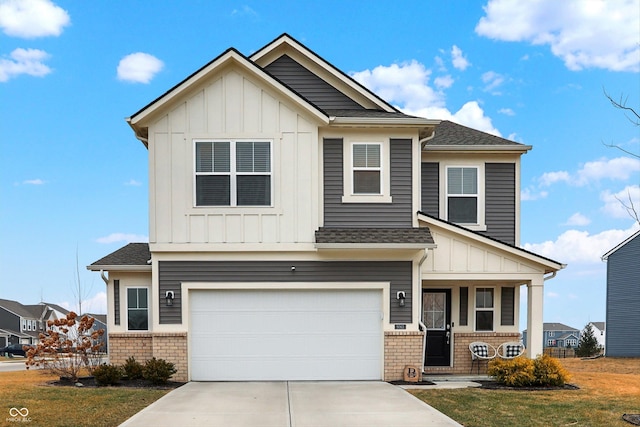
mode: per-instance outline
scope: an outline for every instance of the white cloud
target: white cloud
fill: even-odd
[[[6,35],[15,37],[28,38],[33,38],[51,36],[59,36],[62,32],[64,27],[70,25],[70,19],[69,15],[66,11],[49,0],[5,0],[0,2],[0,27]]]
[[[247,5],[244,5],[239,8],[233,9],[231,13],[232,16],[247,16],[251,17],[256,18],[259,16],[257,12],[253,9]]]
[[[584,186],[604,180],[623,181],[627,180],[635,173],[640,172],[640,160],[629,157],[620,157],[612,159],[601,159],[585,163],[579,170],[572,174],[566,171],[545,172],[539,179],[540,186],[549,186],[558,182],[565,182],[570,185],[575,186]]]
[[[453,78],[449,75],[444,75],[446,76],[441,76],[434,79],[434,85],[439,89],[446,89],[450,88],[453,84],[454,82]]]
[[[121,59],[117,68],[117,75],[119,80],[135,83],[149,83],[157,73],[163,69],[164,63],[160,60],[152,55],[146,53],[139,52],[130,54]]]
[[[514,116],[517,114],[510,108],[502,108],[498,110],[498,113],[509,116]]]
[[[128,243],[135,242],[148,242],[148,236],[140,235],[129,233],[113,233],[109,235],[95,240],[99,243],[108,244],[118,242],[124,242]]]
[[[25,74],[37,77],[42,77],[50,73],[51,69],[43,62],[51,56],[44,51],[36,49],[29,49],[17,48],[9,54],[9,58],[0,58],[0,82],[5,82],[14,77]]]
[[[32,179],[23,181],[22,183],[26,185],[42,185],[46,182],[44,180],[37,178],[39,179]]]
[[[554,292],[547,292],[547,296],[551,298],[556,298],[560,296],[558,293]]]
[[[585,216],[578,212],[574,214],[568,219],[564,225],[569,226],[585,226],[591,223],[591,220]]]
[[[537,191],[536,189],[530,188],[526,188],[521,191],[521,201],[531,201],[545,198],[549,195],[547,191]]]
[[[604,206],[601,208],[604,213],[614,218],[631,218],[632,211],[630,212],[625,208],[621,202],[631,208],[635,208],[635,211],[640,214],[640,185],[631,185],[616,193],[612,193],[608,190],[604,191],[600,194],[600,199],[604,202]]]
[[[526,243],[523,247],[527,250],[555,260],[564,263],[599,263],[601,260],[601,256],[607,252],[632,234],[639,228],[635,223],[632,227],[626,230],[607,230],[597,234],[590,234],[586,231],[570,230],[563,233],[554,241],[547,241],[540,243]]]
[[[70,311],[73,311],[77,314],[83,314],[87,313],[98,314],[107,314],[107,294],[103,291],[101,291],[96,294],[86,299],[82,299],[82,312],[84,313],[79,313],[79,308],[77,302],[71,303],[68,301],[56,302],[56,304]]]
[[[124,185],[129,186],[141,186],[142,184],[141,182],[134,179],[130,179],[130,180],[124,183]]]
[[[482,74],[481,78],[485,86],[483,89],[485,92],[489,92],[495,95],[501,94],[496,89],[502,85],[505,81],[505,77],[498,73],[491,71],[489,71]]]
[[[472,64],[466,58],[463,54],[461,49],[454,45],[451,50],[452,63],[455,68],[463,71]]]
[[[508,0],[491,0],[484,8],[485,16],[481,18],[474,31],[480,35],[499,40],[517,42],[528,42],[534,45],[549,45],[552,53],[563,60],[566,67],[572,70],[580,70],[586,68],[600,68],[616,71],[625,71],[636,72],[640,70],[640,45],[638,41],[638,30],[640,23],[639,5],[637,0],[543,0],[523,2]]]

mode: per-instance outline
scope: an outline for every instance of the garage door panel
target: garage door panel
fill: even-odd
[[[381,290],[312,290],[219,290],[203,291],[199,290],[190,292],[190,344],[191,376],[193,380],[293,380],[380,379],[382,362]]]

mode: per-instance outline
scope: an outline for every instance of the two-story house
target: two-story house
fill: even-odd
[[[17,301],[0,299],[0,347],[11,344],[36,344],[39,338],[39,334],[47,329],[47,321],[57,319],[68,314],[67,310],[55,304],[43,302],[33,305],[24,305]]]
[[[580,330],[564,324],[555,322],[545,322],[543,325],[543,331],[542,344],[544,349],[551,348],[575,348],[578,346],[581,335],[581,331]],[[523,338],[527,343],[529,334],[528,330],[523,330]]]
[[[127,119],[136,136],[149,151],[149,243],[132,243],[87,266],[101,273],[107,285],[110,362],[121,363],[130,355],[141,361],[156,356],[176,363],[180,380],[396,380],[407,365],[448,372],[467,372],[471,362],[468,343],[479,340],[496,344],[519,339],[519,302],[522,288],[528,295],[529,356],[542,353],[543,284],[564,265],[520,248],[520,156],[532,148],[455,124],[406,115],[361,85],[286,33],[249,56],[230,48]]]

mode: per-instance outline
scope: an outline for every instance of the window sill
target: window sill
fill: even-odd
[[[487,231],[487,226],[483,224],[471,224],[457,223],[455,224],[473,231]]]
[[[342,197],[342,203],[392,203],[392,197],[384,195],[346,195]]]

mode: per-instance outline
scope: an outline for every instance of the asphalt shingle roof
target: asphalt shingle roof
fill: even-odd
[[[315,232],[316,243],[369,244],[381,243],[390,244],[408,244],[412,243],[423,244],[433,244],[435,243],[428,227],[412,228],[325,228],[323,227]]]
[[[151,256],[148,243],[130,243],[125,246],[109,254],[97,261],[96,261],[90,265],[93,266],[125,265],[134,266],[147,266],[147,263]]]
[[[518,146],[527,147],[522,144],[467,127],[450,121],[443,121],[436,127],[434,138],[428,141],[426,146],[444,146],[448,145],[473,146],[495,146],[499,145],[512,146]]]

